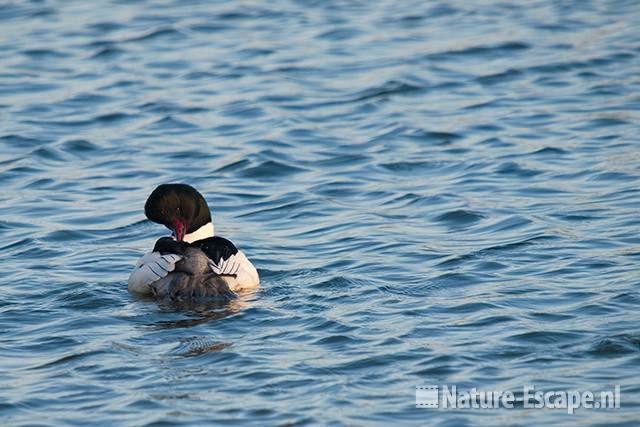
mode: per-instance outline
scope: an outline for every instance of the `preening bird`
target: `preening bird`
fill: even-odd
[[[153,297],[163,300],[184,301],[206,299],[228,300],[234,298],[238,291],[254,289],[259,286],[259,277],[257,271],[242,251],[238,250],[232,242],[224,238],[214,235],[214,228],[209,208],[203,196],[194,188],[185,184],[164,184],[157,187],[150,195],[145,204],[145,215],[149,220],[164,225],[172,231],[172,236],[159,239],[151,252],[144,255],[137,263],[128,280],[128,288],[131,293]]]

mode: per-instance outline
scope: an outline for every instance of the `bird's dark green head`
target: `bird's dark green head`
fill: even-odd
[[[207,204],[203,196],[194,188],[186,184],[162,184],[153,191],[148,198],[145,204],[145,214],[148,219],[154,222],[164,225],[172,231],[176,240],[182,241],[185,235],[194,232],[207,223],[211,222],[211,214]]]

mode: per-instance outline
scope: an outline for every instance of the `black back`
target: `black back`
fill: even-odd
[[[217,236],[215,236],[193,242],[191,245],[199,248],[212,260],[217,264],[219,264],[221,258],[225,260],[238,253],[238,250],[232,242],[224,238]]]
[[[153,252],[159,252],[163,254],[173,254],[184,255],[187,248],[191,246],[186,242],[179,242],[170,237],[162,237],[156,241],[155,246],[154,244]]]

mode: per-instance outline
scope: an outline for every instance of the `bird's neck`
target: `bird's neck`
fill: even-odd
[[[185,235],[183,239],[186,242],[191,243],[196,241],[214,236],[214,227],[212,222],[208,222],[208,223],[202,226],[195,231],[191,233]]]

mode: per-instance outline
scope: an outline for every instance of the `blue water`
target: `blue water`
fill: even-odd
[[[218,2],[174,1],[13,1],[0,4],[0,421],[5,425],[365,425],[497,426],[564,425],[638,426],[640,402],[640,4],[636,1],[326,1]],[[218,233],[233,240],[257,265],[263,282],[260,291],[228,306],[185,311],[131,298],[125,280],[138,257],[168,231],[144,219],[143,201],[157,184],[176,181],[192,184],[207,196]],[[530,383],[543,390],[607,390],[621,384],[620,410],[579,410],[573,415],[550,409],[443,410],[415,408],[415,386],[424,384],[457,385],[458,389],[517,390]]]

